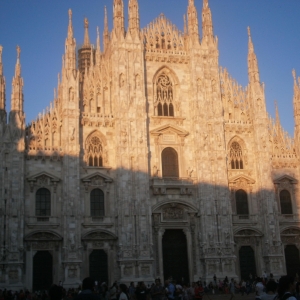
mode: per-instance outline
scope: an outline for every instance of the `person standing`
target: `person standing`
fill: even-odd
[[[175,287],[171,280],[169,278],[168,283],[168,292],[167,296],[169,300],[174,300],[175,298]]]
[[[296,283],[293,276],[284,276],[280,278],[278,286],[278,296],[280,300],[296,300],[296,299],[293,295],[293,294],[295,291],[296,287]]]
[[[235,296],[235,283],[233,278],[232,278],[229,284],[229,291],[231,295],[230,300],[232,300]]]
[[[157,278],[155,281],[155,285],[153,285],[150,291],[151,296],[152,300],[161,300],[164,294],[164,288],[162,287],[160,279]]]
[[[129,300],[129,297],[127,291],[127,286],[124,284],[120,284],[120,291],[119,300]]]

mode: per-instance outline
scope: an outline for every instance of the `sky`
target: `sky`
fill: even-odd
[[[293,112],[293,85],[292,68],[300,77],[300,0],[209,0],[209,4],[212,11],[214,33],[219,39],[220,66],[226,67],[232,77],[238,81],[243,87],[248,84],[247,61],[248,42],[247,27],[251,27],[251,33],[259,65],[261,81],[265,83],[267,110],[271,116],[275,116],[274,100],[278,103],[281,122],[285,130],[293,136],[294,129]],[[97,25],[103,32],[104,6],[107,6],[109,21],[109,29],[112,30],[112,8],[113,0],[8,0],[1,0],[0,5],[0,43],[3,47],[3,62],[6,85],[7,112],[10,110],[10,104],[11,84],[16,61],[16,45],[21,46],[21,54],[22,76],[24,80],[24,107],[27,123],[35,119],[53,100],[54,89],[57,85],[57,76],[61,71],[65,40],[67,35],[68,17],[68,9],[72,8],[74,34],[78,47],[83,43],[84,27],[83,18],[87,17],[89,21],[89,30],[91,42],[95,43]],[[187,11],[188,0],[139,0],[141,29],[163,12],[179,29],[183,31],[183,16]],[[194,0],[198,11],[200,29],[201,31],[201,13],[203,0]],[[128,0],[124,1],[127,28],[127,10]]]

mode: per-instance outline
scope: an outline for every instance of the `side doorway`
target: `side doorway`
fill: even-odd
[[[37,251],[33,258],[33,291],[45,290],[49,290],[53,282],[53,260],[52,256],[49,251]]]

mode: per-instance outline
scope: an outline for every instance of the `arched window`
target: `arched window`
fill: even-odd
[[[86,156],[86,160],[88,165],[92,167],[102,167],[103,165],[103,160],[102,153],[103,149],[102,148],[102,144],[99,137],[95,136],[94,136],[88,140],[86,146],[86,152],[87,150]]]
[[[167,75],[163,73],[158,78],[156,82],[156,101],[158,101],[157,108],[157,115],[160,116],[174,116],[174,114],[173,97],[174,93],[173,92],[173,87],[172,83]]]
[[[179,176],[179,172],[178,155],[176,151],[173,148],[169,147],[167,148],[165,148],[162,152],[162,176],[165,177],[169,177],[178,178]]]
[[[90,198],[90,202],[91,216],[94,217],[99,217],[104,216],[104,194],[102,190],[98,189],[95,189],[91,191]]]
[[[247,197],[247,193],[243,190],[239,190],[235,192],[236,204],[236,211],[237,215],[249,215],[248,201]]]
[[[242,149],[240,145],[236,142],[233,142],[231,145],[230,150],[230,159],[231,169],[243,169],[244,165],[243,162],[243,158]]]
[[[292,204],[290,192],[286,190],[282,190],[280,193],[280,200],[281,214],[293,214]]]
[[[49,190],[45,188],[40,188],[36,193],[36,216],[50,216],[51,214],[51,194]]]

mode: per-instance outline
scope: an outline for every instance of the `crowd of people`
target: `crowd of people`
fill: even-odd
[[[242,280],[238,282],[232,278],[229,280],[227,276],[222,280],[217,280],[215,275],[208,284],[200,278],[199,281],[188,284],[177,282],[171,278],[162,283],[158,277],[152,285],[147,285],[143,282],[138,282],[136,286],[132,281],[129,286],[115,282],[110,287],[104,282],[98,282],[89,277],[85,278],[80,286],[76,289],[73,288],[66,290],[60,285],[52,285],[49,291],[41,291],[29,292],[28,290],[16,292],[9,290],[0,290],[0,300],[201,300],[207,295],[208,300],[211,300],[210,296],[214,294],[228,294],[228,300],[233,300],[239,293],[241,296],[253,294],[253,300],[300,300],[300,280],[296,274],[296,278],[289,276],[284,276],[277,280],[273,279],[273,274],[252,278],[251,273],[247,281]]]

